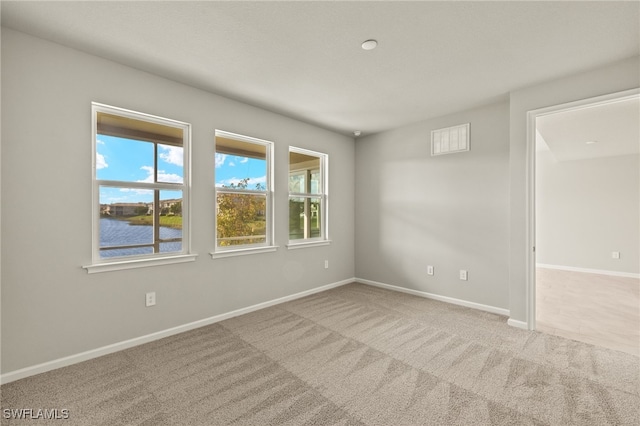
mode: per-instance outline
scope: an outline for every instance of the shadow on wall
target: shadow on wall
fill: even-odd
[[[386,163],[379,170],[379,208],[376,212],[379,232],[377,243],[385,265],[379,265],[380,275],[389,280],[387,284],[400,285],[411,289],[493,305],[488,299],[484,300],[477,287],[471,291],[460,286],[459,269],[468,269],[476,280],[486,279],[487,274],[496,273],[496,269],[486,266],[505,264],[505,254],[495,237],[502,235],[505,239],[506,209],[500,210],[494,201],[496,197],[505,197],[476,177],[480,176],[491,179],[494,172],[490,163],[464,161],[463,169],[459,170],[457,158],[443,161],[429,157],[421,160],[406,160]],[[434,277],[427,275],[427,265],[434,265],[436,269]],[[373,243],[373,238],[369,235],[368,240]]]

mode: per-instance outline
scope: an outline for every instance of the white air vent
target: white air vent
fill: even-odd
[[[469,133],[470,123],[446,128],[431,131],[431,156],[460,152],[469,150]]]

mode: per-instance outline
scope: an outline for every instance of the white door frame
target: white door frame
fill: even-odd
[[[536,233],[535,202],[535,178],[536,166],[535,162],[536,152],[536,118],[560,112],[567,112],[631,99],[640,95],[640,88],[628,90],[576,101],[528,111],[527,116],[527,144],[526,149],[527,161],[526,168],[527,172],[526,189],[526,241],[527,245],[526,274],[527,278],[526,287],[526,314],[527,326],[529,330],[536,330],[536,302],[535,298],[536,290],[536,268],[535,237]]]

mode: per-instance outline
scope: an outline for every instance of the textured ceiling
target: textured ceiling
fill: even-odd
[[[640,153],[640,99],[637,95],[632,98],[538,117],[536,121],[536,127],[547,146],[557,161],[568,161],[636,154]]]
[[[365,135],[503,99],[513,90],[639,54],[640,2],[369,2],[365,1],[345,2],[183,2],[21,2],[1,1],[2,25],[101,56],[124,64],[346,134],[359,129]],[[359,45],[370,37],[380,41],[377,49],[365,52]]]

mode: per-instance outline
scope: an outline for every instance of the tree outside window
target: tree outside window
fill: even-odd
[[[272,143],[254,138],[217,131],[216,136],[215,167],[216,213],[216,250],[221,251],[235,248],[264,246],[272,244],[271,205],[270,169]]]

